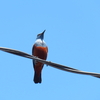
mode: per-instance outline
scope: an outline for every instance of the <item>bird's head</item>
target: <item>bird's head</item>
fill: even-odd
[[[46,30],[43,31],[43,32],[37,35],[37,39],[39,39],[43,40],[44,38],[44,33]]]

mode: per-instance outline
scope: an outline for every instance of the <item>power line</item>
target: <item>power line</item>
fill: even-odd
[[[86,75],[90,75],[95,77],[100,78],[100,73],[87,72],[83,71],[70,67],[62,65],[56,63],[52,63],[54,62],[44,60],[32,55],[28,54],[24,52],[12,49],[3,47],[0,47],[0,50],[10,53],[20,56],[31,59],[33,59],[40,62],[53,67],[58,69],[70,72],[80,74]]]

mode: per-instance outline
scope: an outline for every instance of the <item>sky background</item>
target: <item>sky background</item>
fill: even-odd
[[[31,54],[32,49],[32,45],[33,45],[36,39],[37,34],[42,32],[45,28],[46,30],[44,40],[45,40],[47,45],[48,45],[49,51],[47,60],[57,63],[75,68],[80,70],[92,72],[96,72],[100,73],[100,0],[1,0],[0,3],[0,46],[15,49]],[[100,79],[90,76],[71,73],[63,71],[53,68],[49,66],[44,66],[42,74],[42,84],[35,84],[33,81],[33,77],[34,73],[33,71],[32,60],[0,51],[0,100],[100,100]]]

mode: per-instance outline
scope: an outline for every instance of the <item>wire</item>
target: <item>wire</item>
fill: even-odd
[[[24,52],[12,49],[3,47],[0,47],[0,50],[13,54],[27,58],[32,59],[33,59],[40,62],[53,67],[61,70],[74,73],[86,75],[90,75],[95,77],[100,78],[100,73],[87,72],[83,71],[70,67],[62,65],[56,63],[52,63],[54,62],[44,60],[32,55],[28,54]]]

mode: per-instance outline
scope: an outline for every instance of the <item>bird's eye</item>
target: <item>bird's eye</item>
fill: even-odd
[[[40,34],[36,35],[39,36],[40,36]]]

